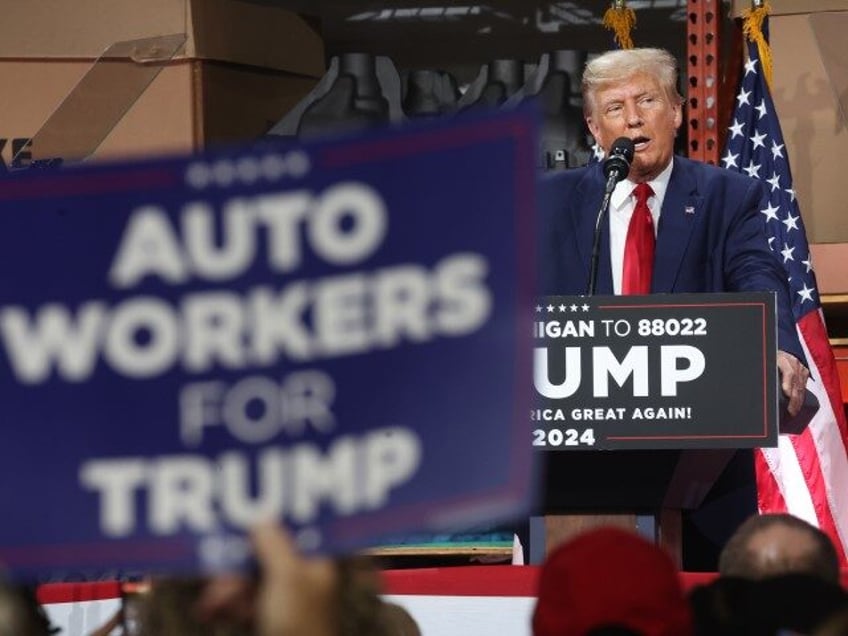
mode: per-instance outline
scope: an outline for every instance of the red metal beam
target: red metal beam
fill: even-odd
[[[720,153],[718,119],[719,61],[719,27],[721,19],[721,0],[689,0],[687,11],[687,105],[688,157],[714,164],[718,164]]]

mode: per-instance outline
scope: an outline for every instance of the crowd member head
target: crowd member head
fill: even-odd
[[[629,178],[636,183],[652,180],[668,166],[673,154],[675,137],[682,122],[682,98],[677,89],[677,62],[666,50],[646,48],[610,51],[592,60],[586,65],[582,81],[584,114],[588,127],[596,142],[607,152],[616,138],[627,137],[635,142],[635,151]]]
[[[752,608],[757,605],[755,598],[757,582],[733,577],[719,577],[708,583],[694,587],[689,594],[689,599],[692,610],[695,636],[757,636],[761,631],[757,625],[758,616],[754,618]]]
[[[214,621],[200,620],[197,613],[193,609],[204,591],[207,583],[204,579],[196,578],[174,578],[152,580],[149,592],[141,596],[137,613],[138,623],[135,631],[140,636],[155,636],[161,634],[175,634],[181,636],[248,636],[253,634],[252,623],[252,607],[242,607],[250,604],[246,597],[239,612],[232,612],[229,616],[219,617]]]
[[[824,621],[812,632],[812,636],[843,636],[848,633],[848,608],[845,609],[830,616]]]
[[[415,621],[403,610],[386,603],[380,598],[380,578],[373,562],[362,557],[306,557],[300,553],[288,532],[274,524],[261,524],[250,535],[260,572],[258,578],[230,574],[214,577],[207,582],[197,602],[190,604],[196,617],[208,624],[249,626],[257,636],[400,636],[417,636]]]
[[[60,629],[52,627],[49,620],[30,589],[11,586],[0,582],[0,636],[47,636],[57,633]]]
[[[379,619],[382,632],[386,636],[421,636],[420,628],[412,616],[401,606],[393,603],[383,602],[379,610]]]
[[[677,572],[669,556],[661,549],[631,532],[615,528],[602,528],[587,532],[564,544],[551,553],[543,564],[539,580],[538,599],[533,618],[533,636],[598,636],[605,634],[656,636],[682,636],[691,634],[691,615]]]
[[[795,573],[812,575],[834,584],[839,582],[839,564],[835,549],[829,538],[819,529],[796,517],[785,514],[753,515],[741,525],[726,544],[719,557],[719,573],[723,576],[732,576],[751,579],[761,579],[783,574]]]
[[[811,634],[820,627],[836,620],[848,607],[848,597],[841,586],[807,574],[788,574],[755,580],[732,577],[720,577],[708,584],[692,589],[690,600],[693,610],[696,636],[772,636],[776,634]]]

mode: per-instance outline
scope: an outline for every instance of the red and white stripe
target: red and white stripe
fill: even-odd
[[[756,456],[758,505],[761,512],[787,512],[799,517],[820,528],[831,537],[836,547],[842,566],[848,566],[848,433],[837,367],[828,339],[821,309],[807,313],[797,324],[799,337],[806,354],[811,376],[808,387],[819,400],[820,408],[805,431],[799,435],[780,435],[777,449],[760,449]]]

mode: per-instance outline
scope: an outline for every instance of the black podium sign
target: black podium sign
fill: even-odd
[[[572,450],[672,448],[732,448],[775,446],[777,439],[777,391],[775,295],[768,292],[732,294],[679,294],[640,296],[551,296],[537,299],[533,328],[534,356],[534,384],[537,401],[531,412],[532,446],[547,450]]]

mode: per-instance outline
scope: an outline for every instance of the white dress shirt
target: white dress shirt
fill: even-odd
[[[630,221],[635,208],[636,200],[633,191],[637,184],[626,178],[617,184],[611,196],[609,212],[610,244],[610,253],[614,294],[621,294],[623,271],[624,250]],[[673,164],[673,157],[669,164],[654,180],[647,182],[654,194],[648,198],[648,204],[653,220],[655,236],[658,228],[661,208],[671,175]]]

